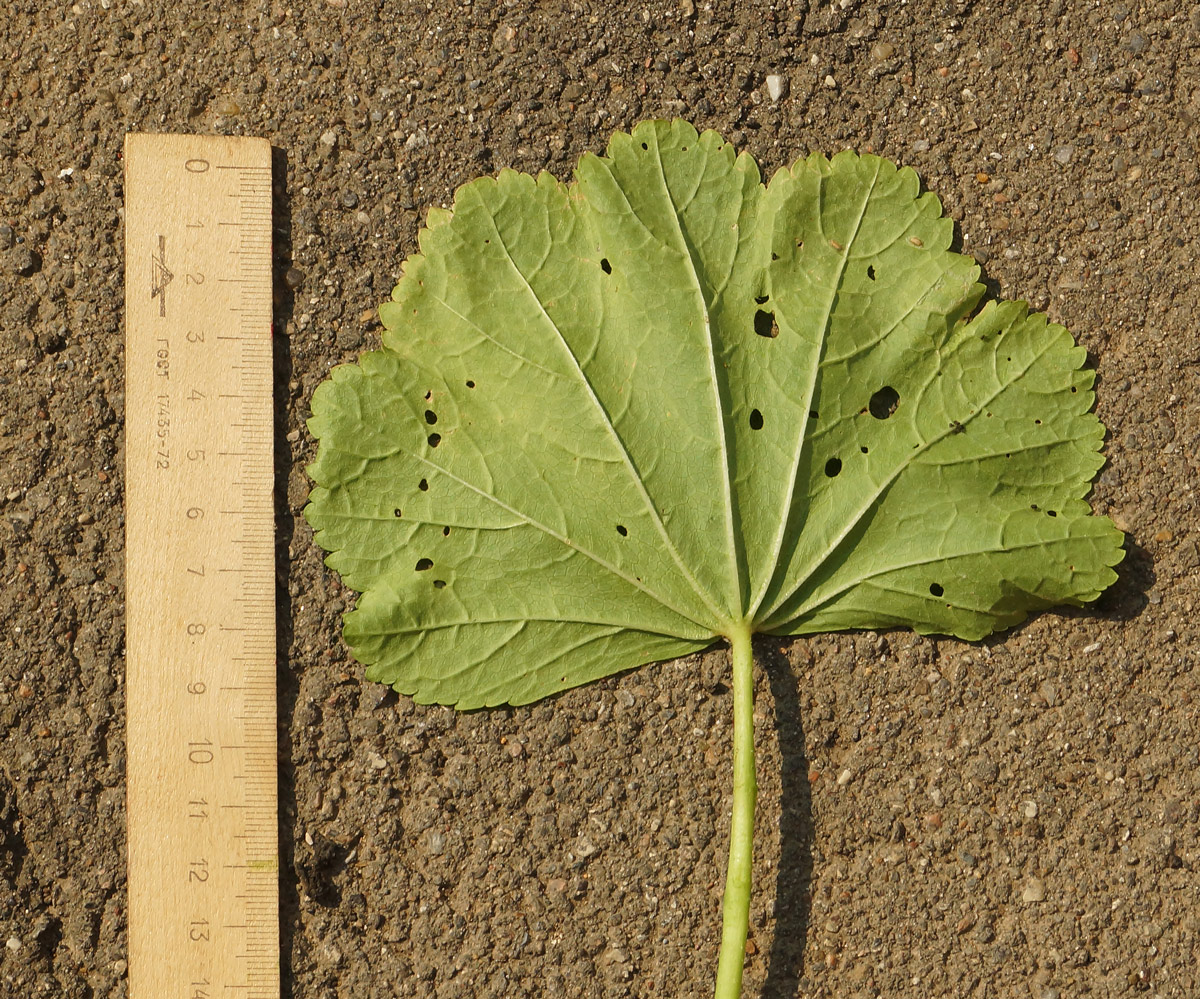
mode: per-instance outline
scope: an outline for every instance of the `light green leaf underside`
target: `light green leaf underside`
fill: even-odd
[[[311,429],[321,442],[307,515],[332,566],[361,597],[346,622],[346,639],[371,676],[419,699],[469,706],[524,702],[634,666],[702,648],[744,619],[776,635],[895,625],[977,639],[1042,607],[1091,600],[1114,580],[1123,537],[1083,500],[1101,460],[1102,425],[1090,412],[1092,376],[1068,333],[1015,302],[977,307],[983,291],[974,262],[949,250],[953,228],[913,173],[873,156],[809,157],[762,184],[753,160],[683,122],[651,122],[613,138],[605,157],[584,156],[571,186],[508,171],[461,187],[451,212],[433,213],[382,317],[385,348],[337,369],[314,396]]]

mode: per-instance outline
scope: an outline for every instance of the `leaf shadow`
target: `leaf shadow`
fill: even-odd
[[[1124,547],[1126,554],[1124,560],[1115,567],[1118,578],[1092,605],[1080,608],[1060,608],[1060,612],[1066,616],[1097,616],[1116,621],[1128,621],[1138,617],[1150,602],[1149,594],[1157,582],[1153,556],[1133,538],[1132,533],[1126,532]]]
[[[767,960],[767,969],[762,994],[763,999],[793,999],[804,975],[805,945],[810,917],[813,861],[813,829],[809,767],[796,673],[776,640],[759,641],[756,656],[766,670],[775,704],[775,720],[781,764],[780,789],[779,849],[774,910],[774,934]]]

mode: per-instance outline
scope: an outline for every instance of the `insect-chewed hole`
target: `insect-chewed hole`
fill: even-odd
[[[424,398],[427,402],[432,399],[432,392],[433,391],[429,390],[425,393]]]
[[[441,443],[441,435],[436,433],[431,433],[427,439],[428,444],[431,448],[435,448]]]
[[[420,558],[415,565],[415,571],[420,572],[426,571],[432,568],[434,563],[430,558]]]
[[[1039,419],[1035,419],[1034,422],[1036,426],[1040,426],[1043,422]]]
[[[762,430],[764,423],[763,414],[757,409],[751,411],[749,418],[749,424],[752,430]]]
[[[929,592],[936,597],[942,597],[944,594],[944,588],[939,584],[935,582],[930,585]]]
[[[628,529],[624,525],[618,524],[616,526],[616,530],[619,535],[623,537],[628,537]]]
[[[819,419],[819,412],[815,409],[809,411],[809,418],[813,420]]]
[[[884,386],[872,395],[868,404],[868,410],[873,417],[880,420],[884,420],[890,417],[895,411],[899,403],[899,393],[890,386]]]
[[[867,276],[869,280],[874,281],[876,280],[876,273],[875,269],[873,265],[868,265],[867,272]]]
[[[442,532],[444,536],[449,536],[451,532],[451,528],[448,526],[444,526]]]
[[[437,589],[443,589],[446,585],[446,581],[438,579],[433,580],[433,586]]]
[[[426,423],[430,425],[436,424],[438,418],[437,417],[436,413],[431,410],[425,410],[424,416]]]
[[[602,258],[600,262],[601,269],[603,270],[605,274],[612,274],[612,269],[611,264],[607,258]]]
[[[769,295],[755,296],[755,303],[761,305],[766,304],[769,300]]]
[[[865,455],[869,453],[869,448],[864,445],[860,447],[860,452]]]
[[[648,150],[648,144],[644,142],[642,143],[641,144],[641,148],[644,150]]]
[[[1078,389],[1076,386],[1072,386],[1070,390],[1072,394],[1077,393]]]
[[[824,471],[826,476],[832,478],[837,476],[842,469],[842,461],[837,456],[829,458],[825,465]]]
[[[779,335],[779,330],[773,313],[760,309],[756,311],[754,318],[754,324],[755,332],[760,336],[767,338],[775,338]]]
[[[772,252],[771,257],[772,261],[777,261],[780,259],[778,254],[774,252]]]
[[[474,380],[468,379],[465,383],[467,388],[472,389],[476,387]]]
[[[1057,517],[1057,511],[1051,510],[1047,510],[1047,515],[1051,517]]]
[[[422,491],[428,491],[429,487],[427,479],[423,478],[418,482],[418,488]]]
[[[402,517],[402,512],[401,508],[394,508],[394,515],[397,519]]]

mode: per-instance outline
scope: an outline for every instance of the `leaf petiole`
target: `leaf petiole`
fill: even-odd
[[[732,628],[728,636],[731,646],[734,727],[733,732],[733,798],[729,854],[722,910],[722,935],[714,999],[740,999],[748,928],[752,873],[754,816],[757,792],[755,765],[753,716],[754,705],[753,659],[750,622],[743,621]]]

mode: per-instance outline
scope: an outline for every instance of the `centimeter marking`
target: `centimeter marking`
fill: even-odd
[[[125,141],[126,245],[126,596],[129,999],[279,999],[279,953],[272,416],[271,159],[267,140],[235,137],[130,134]]]

